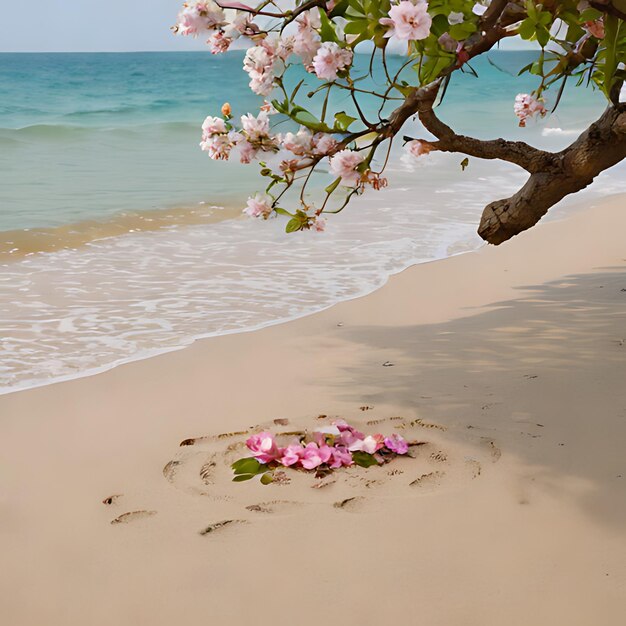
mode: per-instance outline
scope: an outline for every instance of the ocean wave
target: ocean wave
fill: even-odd
[[[542,136],[546,137],[553,136],[579,136],[584,130],[583,128],[577,129],[563,129],[559,127],[550,127],[546,128],[543,128],[541,132]]]
[[[141,124],[134,124],[129,127],[122,123],[115,125],[91,125],[87,126],[75,124],[38,124],[15,128],[0,128],[0,141],[10,141],[17,142],[21,140],[64,140],[75,138],[87,137],[91,135],[105,133],[119,133],[125,136],[138,135],[154,132],[170,131],[175,132],[195,131],[199,132],[199,124],[181,121],[154,122]]]
[[[81,119],[96,116],[108,115],[117,116],[123,116],[129,114],[135,114],[139,113],[144,114],[164,109],[169,107],[174,108],[180,107],[180,102],[176,100],[172,99],[159,98],[146,103],[132,104],[90,109],[85,109],[68,112],[63,115],[64,118],[73,119],[77,118]]]

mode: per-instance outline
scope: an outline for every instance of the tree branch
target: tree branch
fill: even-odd
[[[419,110],[419,118],[425,128],[438,138],[438,142],[429,142],[430,146],[435,150],[447,152],[459,152],[471,156],[489,160],[498,159],[513,163],[521,167],[530,173],[534,173],[545,170],[553,164],[555,157],[553,153],[541,150],[521,141],[510,141],[502,139],[488,140],[481,140],[466,136],[457,134],[448,126],[439,120],[431,106]]]
[[[626,158],[626,103],[616,106],[612,106],[575,141],[563,151],[554,155],[554,162],[546,170],[533,173],[522,189],[509,198],[490,203],[484,210],[478,232],[481,237],[490,243],[497,245],[535,225],[549,209],[569,194],[575,193],[587,187],[597,175]]]
[[[626,9],[614,6],[614,3],[609,0],[595,0],[588,3],[594,8],[605,13],[612,15],[626,21]]]

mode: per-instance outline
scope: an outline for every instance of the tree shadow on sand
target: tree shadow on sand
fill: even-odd
[[[586,512],[613,526],[626,523],[626,346],[626,273],[623,268],[609,267],[592,274],[575,275],[542,285],[524,286],[520,298],[502,302],[444,323],[400,327],[370,326],[344,328],[343,338],[361,345],[368,357],[356,367],[347,369],[345,398],[351,401],[416,407],[422,416],[452,427],[451,431],[475,438],[497,437],[505,454],[515,455],[529,467],[529,478],[555,494],[565,485],[579,485],[568,493]],[[395,365],[382,370],[381,365],[386,359]],[[355,395],[354,388],[373,390]],[[452,389],[449,381],[458,381]]]

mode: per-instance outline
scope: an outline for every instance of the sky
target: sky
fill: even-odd
[[[176,21],[176,15],[184,0],[0,0],[0,52],[119,51],[200,50],[205,48],[201,39],[195,40],[189,37],[175,37],[169,29]],[[29,15],[27,27],[23,24],[25,4]],[[21,22],[22,26],[18,28],[7,27]]]
[[[177,13],[184,0],[0,0],[0,52],[54,52],[77,51],[86,52],[109,51],[158,51],[201,50],[206,49],[201,38],[175,37],[169,29],[175,23]],[[29,16],[26,26],[23,21],[26,4]],[[509,40],[506,48],[519,47]],[[10,28],[10,24],[21,24],[21,28]]]

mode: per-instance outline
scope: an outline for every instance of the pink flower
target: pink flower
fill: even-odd
[[[334,151],[338,144],[337,140],[330,134],[320,132],[315,134],[313,137],[313,152],[317,155],[327,155]]]
[[[342,150],[334,155],[330,160],[330,171],[336,176],[341,177],[341,184],[352,187],[357,186],[361,179],[361,175],[356,168],[364,161],[364,157],[359,153],[349,150]]]
[[[316,218],[315,217],[311,223],[311,228],[317,232],[321,232],[325,231],[327,220],[323,218],[317,217]]]
[[[320,28],[320,20],[319,13],[316,11],[307,11],[299,15],[296,19],[298,26],[298,32],[294,35],[293,48],[293,52],[301,58],[304,66],[308,68],[311,64],[321,44],[320,36],[316,30]]]
[[[249,74],[250,80],[250,87],[253,92],[259,95],[268,95],[273,88],[275,73],[275,66],[278,60],[275,48],[272,44],[265,39],[258,45],[248,49],[244,58],[243,69]]]
[[[232,149],[243,138],[240,134],[234,131],[229,131],[228,133],[222,134],[203,135],[203,139],[200,145],[201,149],[209,154],[207,155],[214,160],[228,160]]]
[[[306,469],[313,469],[329,461],[332,455],[332,449],[327,445],[323,444],[319,446],[315,443],[311,441],[304,449],[301,461],[302,466]]]
[[[203,137],[209,137],[214,134],[220,134],[228,132],[224,121],[222,118],[212,116],[208,116],[205,120],[202,125]]]
[[[178,16],[178,22],[174,29],[177,34],[188,36],[188,35],[197,36],[201,30],[210,30],[223,25],[225,22],[225,16],[223,10],[212,0],[205,0],[191,4],[184,4],[182,9]]]
[[[299,464],[304,453],[304,449],[302,445],[298,443],[299,444],[292,444],[286,447],[283,451],[283,455],[279,462],[286,467]]]
[[[207,41],[209,47],[212,54],[220,54],[226,52],[229,48],[232,43],[232,39],[225,37],[223,32],[218,31],[209,37]]]
[[[333,470],[344,466],[351,466],[354,462],[352,456],[349,450],[345,447],[341,446],[336,447],[332,448],[332,454],[330,466]]]
[[[389,437],[385,438],[384,443],[387,448],[391,451],[399,455],[403,455],[407,453],[409,449],[408,445],[404,438],[399,435],[394,433]]]
[[[598,39],[604,39],[605,35],[605,31],[603,19],[601,18],[594,21],[588,21],[583,24],[584,29],[590,34]]]
[[[296,134],[290,132],[285,134],[282,138],[282,144],[285,149],[298,156],[302,156],[311,152],[313,148],[313,136],[311,132],[302,126]]]
[[[270,195],[258,193],[253,197],[249,197],[247,201],[247,207],[242,211],[246,214],[251,217],[268,219],[273,210],[272,203],[273,205],[273,200]]]
[[[358,451],[362,451],[371,454],[373,454],[384,446],[384,436],[377,434],[372,436],[368,436],[363,439],[358,440],[348,447],[351,452]]]
[[[252,141],[259,140],[268,137],[270,128],[269,125],[269,118],[266,112],[261,112],[256,117],[251,114],[246,114],[241,117],[242,128],[245,132],[249,140]]]
[[[335,80],[339,76],[336,74],[344,69],[352,63],[353,54],[351,50],[342,48],[335,42],[323,42],[315,55],[312,63],[314,71],[318,78],[328,80]]]
[[[380,19],[380,23],[391,28],[384,36],[389,37],[395,36],[399,40],[407,41],[422,40],[428,37],[432,23],[432,19],[428,13],[428,3],[424,0],[415,0],[415,2],[408,0],[401,0],[399,3],[391,7],[389,11],[389,18],[384,18]]]
[[[519,126],[525,128],[527,119],[536,115],[543,117],[548,113],[542,102],[529,94],[518,94],[515,99],[514,108],[515,115],[520,119]]]
[[[412,140],[406,144],[405,149],[413,156],[417,158],[424,155],[428,154],[432,149],[428,143],[423,141],[417,140]]]
[[[277,445],[272,434],[268,432],[262,432],[257,435],[252,435],[246,442],[247,447],[251,450],[255,458],[262,463],[268,463],[272,461],[277,460],[282,456],[282,450]]]
[[[238,146],[239,150],[240,162],[244,164],[249,164],[256,155],[258,151],[249,141],[243,140]]]

